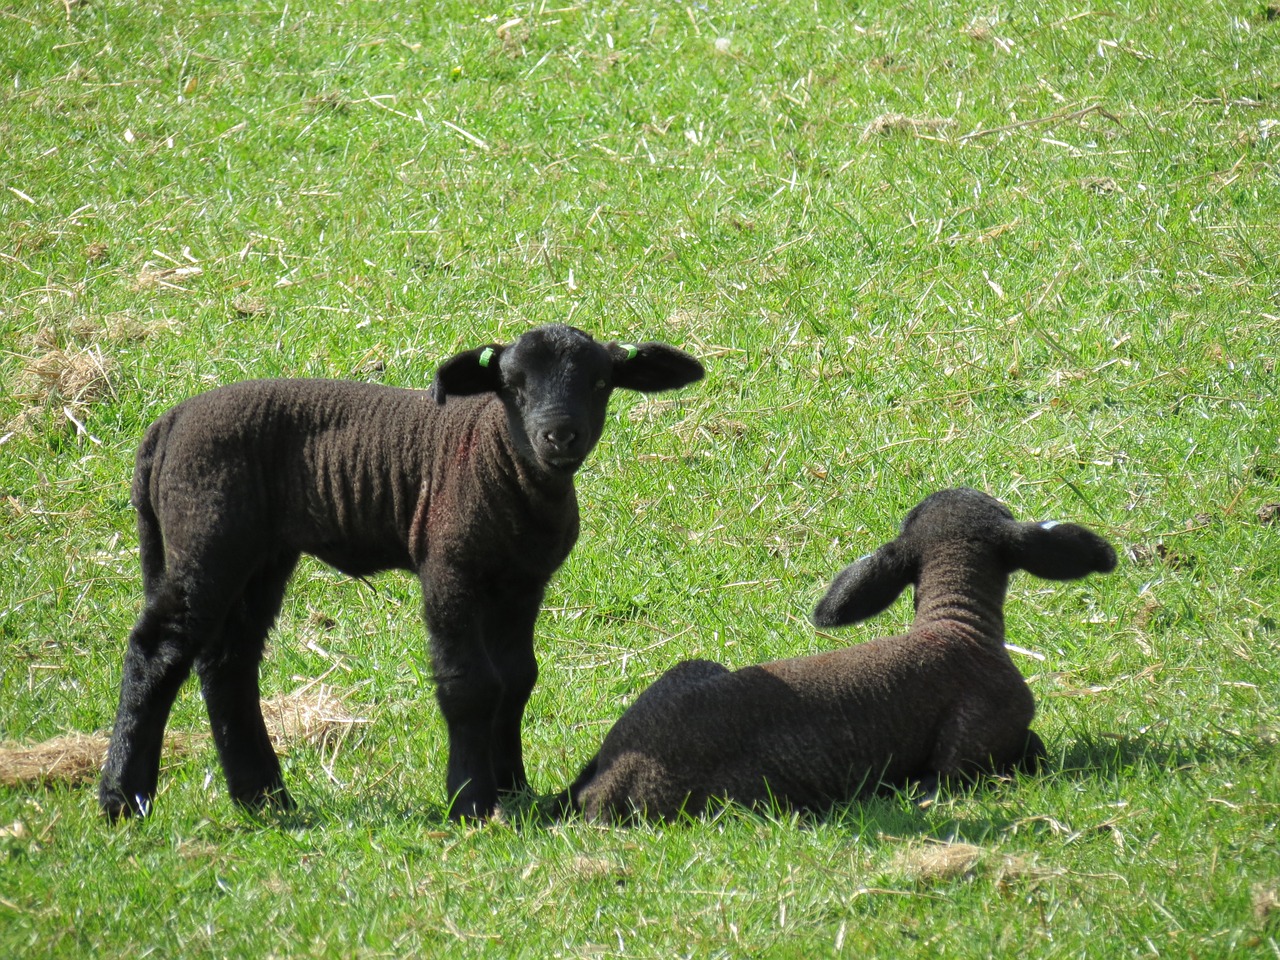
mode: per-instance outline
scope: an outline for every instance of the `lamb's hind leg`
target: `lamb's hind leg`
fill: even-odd
[[[552,801],[552,808],[556,816],[565,817],[581,810],[581,804],[580,795],[583,788],[593,781],[596,775],[598,767],[598,754],[590,759],[575,779],[569,786],[554,797]]]
[[[284,785],[280,765],[264,723],[259,688],[259,670],[267,635],[279,611],[287,583],[297,561],[297,553],[273,558],[250,578],[239,601],[234,604],[223,628],[223,637],[195,662],[215,741],[231,799],[241,805],[255,810],[270,806],[285,810],[295,807]]]
[[[683,661],[670,668],[640,694],[611,729],[599,751],[584,767],[572,784],[556,798],[555,803],[562,813],[581,812],[590,819],[625,819],[633,812],[631,802],[651,799],[633,796],[631,787],[636,771],[645,769],[653,761],[633,752],[638,746],[643,754],[643,745],[653,729],[663,729],[663,715],[685,691],[716,680],[731,671],[717,662],[699,659]],[[659,816],[663,811],[659,805],[653,812]]]
[[[196,651],[202,647],[209,622],[192,612],[186,592],[172,580],[156,579],[149,593],[147,603],[129,638],[124,663],[119,704],[99,789],[99,802],[104,814],[112,820],[147,812],[156,791],[164,729],[176,695],[188,675]]]

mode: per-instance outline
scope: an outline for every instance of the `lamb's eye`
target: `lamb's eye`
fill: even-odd
[[[595,384],[595,390],[603,390],[607,385],[606,381],[603,379],[599,379]]]

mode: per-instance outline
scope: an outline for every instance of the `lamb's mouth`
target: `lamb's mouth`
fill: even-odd
[[[585,458],[573,456],[558,456],[554,457],[544,457],[543,462],[554,470],[558,472],[569,474],[576,472],[583,463]]]

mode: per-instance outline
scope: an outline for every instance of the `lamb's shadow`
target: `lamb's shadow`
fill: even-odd
[[[1213,763],[1255,757],[1272,757],[1280,747],[1273,732],[1261,731],[1245,734],[1217,729],[1209,736],[1193,739],[1178,736],[1164,727],[1131,733],[1082,734],[1052,753],[1044,775],[1071,780],[1110,780],[1147,769],[1170,772],[1198,767]]]
[[[274,831],[299,834],[331,828],[347,828],[357,824],[363,828],[400,827],[409,824],[431,833],[458,826],[449,817],[449,808],[444,804],[422,800],[399,793],[394,794],[375,791],[363,794],[350,794],[338,797],[327,797],[310,791],[305,783],[299,782],[293,796],[296,805],[290,809],[236,807],[227,800],[228,809],[236,809],[238,816],[232,821],[222,823],[225,828],[247,832]]]
[[[713,827],[725,820],[743,821],[761,826],[808,830],[835,828],[868,843],[917,835],[978,843],[1010,825],[1016,819],[961,815],[945,802],[948,798],[1014,788],[1015,779],[992,776],[946,782],[935,793],[926,793],[918,783],[902,787],[885,787],[836,804],[819,807],[798,807],[776,802],[748,804],[725,800],[712,800],[701,813],[682,813],[662,822],[666,825],[693,829]],[[526,797],[512,819],[517,828],[550,829],[559,826],[589,826],[594,829],[628,829],[650,824],[639,815],[617,821],[591,824],[576,812],[565,811],[564,792]],[[944,811],[940,817],[928,810]]]
[[[485,819],[465,818],[460,820],[450,817],[450,805],[403,792],[374,791],[335,798],[303,797],[294,811],[247,813],[245,822],[254,826],[296,831],[355,824],[370,828],[413,826],[438,837],[441,831],[454,831],[502,825],[513,829],[548,828],[558,821],[549,813],[550,802],[557,794],[540,795],[530,790],[501,796],[500,813]]]
[[[822,809],[806,809],[761,805],[749,806],[732,802],[716,804],[699,815],[680,815],[664,826],[697,830],[715,830],[731,820],[772,830],[835,831],[861,843],[874,845],[897,842],[907,838],[925,838],[981,844],[1006,831],[1018,817],[997,817],[978,812],[965,815],[943,801],[931,812],[920,804],[921,794],[904,791],[887,790]],[[527,811],[527,816],[512,822],[516,829],[550,830],[559,827],[615,830],[647,829],[653,825],[639,818],[618,823],[591,824],[576,814],[559,815],[555,802],[558,796],[550,793]],[[992,786],[969,785],[961,788],[964,792],[1011,788],[994,782]]]
[[[785,823],[799,829],[836,828],[873,843],[879,838],[938,837],[974,843],[986,842],[1022,819],[1019,815],[992,816],[988,804],[978,804],[973,815],[962,813],[949,800],[989,797],[1006,801],[1016,796],[1020,778],[989,777],[970,783],[951,783],[941,787],[931,815],[914,788],[884,790],[818,810],[724,804],[701,816],[680,817],[676,822],[692,826],[712,824],[723,817],[744,817],[766,824]],[[1222,761],[1274,756],[1280,749],[1273,731],[1241,734],[1215,730],[1213,739],[1190,740],[1172,735],[1166,728],[1131,733],[1081,734],[1054,747],[1050,743],[1048,760],[1036,777],[1050,780],[1105,781],[1157,771],[1172,773]],[[297,810],[248,814],[243,822],[246,829],[267,828],[298,832],[357,822],[366,826],[415,824],[430,834],[460,829],[457,821],[450,820],[448,805],[397,792],[376,791],[329,800],[302,796]],[[539,831],[585,823],[579,816],[564,814],[557,802],[561,794],[529,791],[504,797],[500,822],[512,829]]]

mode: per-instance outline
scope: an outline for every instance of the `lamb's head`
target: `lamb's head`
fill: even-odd
[[[597,342],[582,330],[555,323],[528,331],[508,345],[491,344],[453,356],[439,367],[431,388],[436,401],[443,404],[448,396],[495,392],[506,408],[511,435],[518,450],[527,461],[549,473],[572,476],[598,442],[603,429],[609,397],[616,387],[651,393],[679,388],[703,378],[702,363],[687,353],[660,342],[637,343]]]
[[[918,585],[925,561],[939,556],[964,557],[966,563],[985,565],[993,572],[1006,576],[1018,568],[1045,579],[1065,580],[1082,578],[1090,573],[1111,571],[1116,565],[1116,552],[1104,538],[1075,523],[1018,522],[1004,504],[984,493],[965,487],[935,492],[915,506],[904,519],[898,537],[842,570],[816,608],[812,619],[817,626],[828,627],[855,623],[885,610],[909,584]]]

